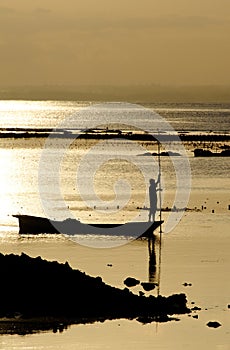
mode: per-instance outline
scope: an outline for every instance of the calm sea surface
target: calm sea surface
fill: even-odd
[[[147,241],[129,241],[121,237],[115,237],[109,243],[102,237],[80,237],[77,243],[61,235],[22,236],[18,237],[18,223],[12,214],[47,215],[61,219],[72,216],[86,222],[122,222],[148,219],[148,210],[136,209],[148,205],[148,179],[158,175],[158,159],[145,154],[157,150],[156,144],[148,142],[134,142],[113,139],[105,142],[77,139],[67,145],[54,138],[47,149],[46,138],[11,138],[0,138],[0,252],[5,253],[24,253],[62,262],[68,261],[71,266],[94,276],[100,275],[106,283],[124,288],[123,280],[130,275],[145,282],[152,278],[160,281],[160,294],[186,293],[189,307],[199,306],[202,311],[194,311],[191,315],[179,316],[180,322],[173,321],[168,323],[142,325],[136,321],[120,320],[84,325],[73,325],[62,333],[45,332],[24,336],[0,335],[0,349],[148,349],[229,349],[230,339],[230,284],[229,279],[230,257],[229,253],[230,241],[229,229],[230,225],[230,169],[228,157],[194,158],[193,151],[194,147],[207,146],[202,143],[188,142],[183,145],[177,144],[175,149],[185,153],[182,158],[186,158],[191,170],[191,190],[188,181],[180,181],[180,177],[190,175],[182,166],[178,174],[175,157],[161,157],[162,185],[162,207],[172,207],[177,193],[181,195],[177,203],[177,208],[189,208],[168,233],[163,235],[161,263],[154,276],[150,276]],[[0,132],[17,128],[28,129],[57,128],[67,120],[74,129],[85,129],[92,123],[86,113],[83,120],[81,111],[94,103],[59,101],[0,101]],[[147,109],[156,112],[177,131],[196,133],[230,133],[230,105],[195,104],[182,104],[164,105],[148,104]],[[151,113],[142,113],[140,109],[139,118],[145,129],[154,131]],[[117,120],[117,125],[134,126],[132,108],[124,112],[125,118]],[[105,123],[110,123],[110,107],[102,112]],[[210,321],[221,322],[221,327],[215,329],[205,326]],[[208,144],[214,150],[220,151],[221,143]],[[163,218],[167,223],[168,213],[162,212]],[[156,254],[159,258],[159,246],[156,244]],[[184,282],[193,284],[185,288]],[[19,286],[15,286],[15,298]],[[97,112],[93,115],[97,121]]]

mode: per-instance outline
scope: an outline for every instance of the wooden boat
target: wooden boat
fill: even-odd
[[[51,234],[84,235],[103,235],[135,237],[148,237],[152,235],[154,231],[163,223],[163,221],[147,222],[132,222],[124,224],[99,224],[101,223],[86,224],[74,219],[67,219],[63,221],[50,220],[47,218],[33,216],[27,215],[12,215],[19,220],[19,234],[31,234],[35,235],[44,233]]]

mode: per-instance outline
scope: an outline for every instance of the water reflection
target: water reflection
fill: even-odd
[[[162,239],[162,232],[160,227],[160,233],[158,234],[154,234],[148,237],[148,279],[150,284],[154,284],[157,288],[157,295],[161,294],[160,293],[160,287],[161,267],[161,259]]]
[[[61,333],[68,328],[71,324],[71,322],[61,321],[54,321],[36,320],[38,321],[27,319],[29,320],[22,320],[24,321],[14,319],[14,320],[1,321],[0,328],[0,335],[2,334],[13,335],[25,335],[51,331],[54,333],[60,332]]]
[[[157,236],[153,235],[152,236],[148,238],[148,244],[149,262],[149,282],[152,283],[157,283],[157,271],[156,254],[156,250],[155,252],[156,246],[155,248],[156,242],[156,237]]]

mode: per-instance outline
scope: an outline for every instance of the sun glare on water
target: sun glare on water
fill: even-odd
[[[14,195],[12,194],[16,193],[16,187],[15,189],[16,184],[13,180],[12,174],[14,173],[14,160],[12,156],[12,153],[9,153],[8,150],[0,149],[0,215],[1,217],[5,217],[11,214],[11,212],[13,209],[14,205],[13,203],[16,199]]]
[[[3,111],[22,111],[39,110],[44,109],[44,105],[46,105],[46,110],[50,103],[45,101],[34,101],[16,100],[4,100],[0,101],[0,112]],[[55,107],[53,105],[49,107]]]

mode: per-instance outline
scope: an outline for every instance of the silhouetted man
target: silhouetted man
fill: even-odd
[[[149,221],[151,221],[151,217],[153,222],[155,221],[155,216],[157,208],[157,191],[161,190],[156,188],[160,181],[160,176],[159,174],[158,179],[156,183],[154,179],[150,179],[149,194],[150,207],[149,214]]]

